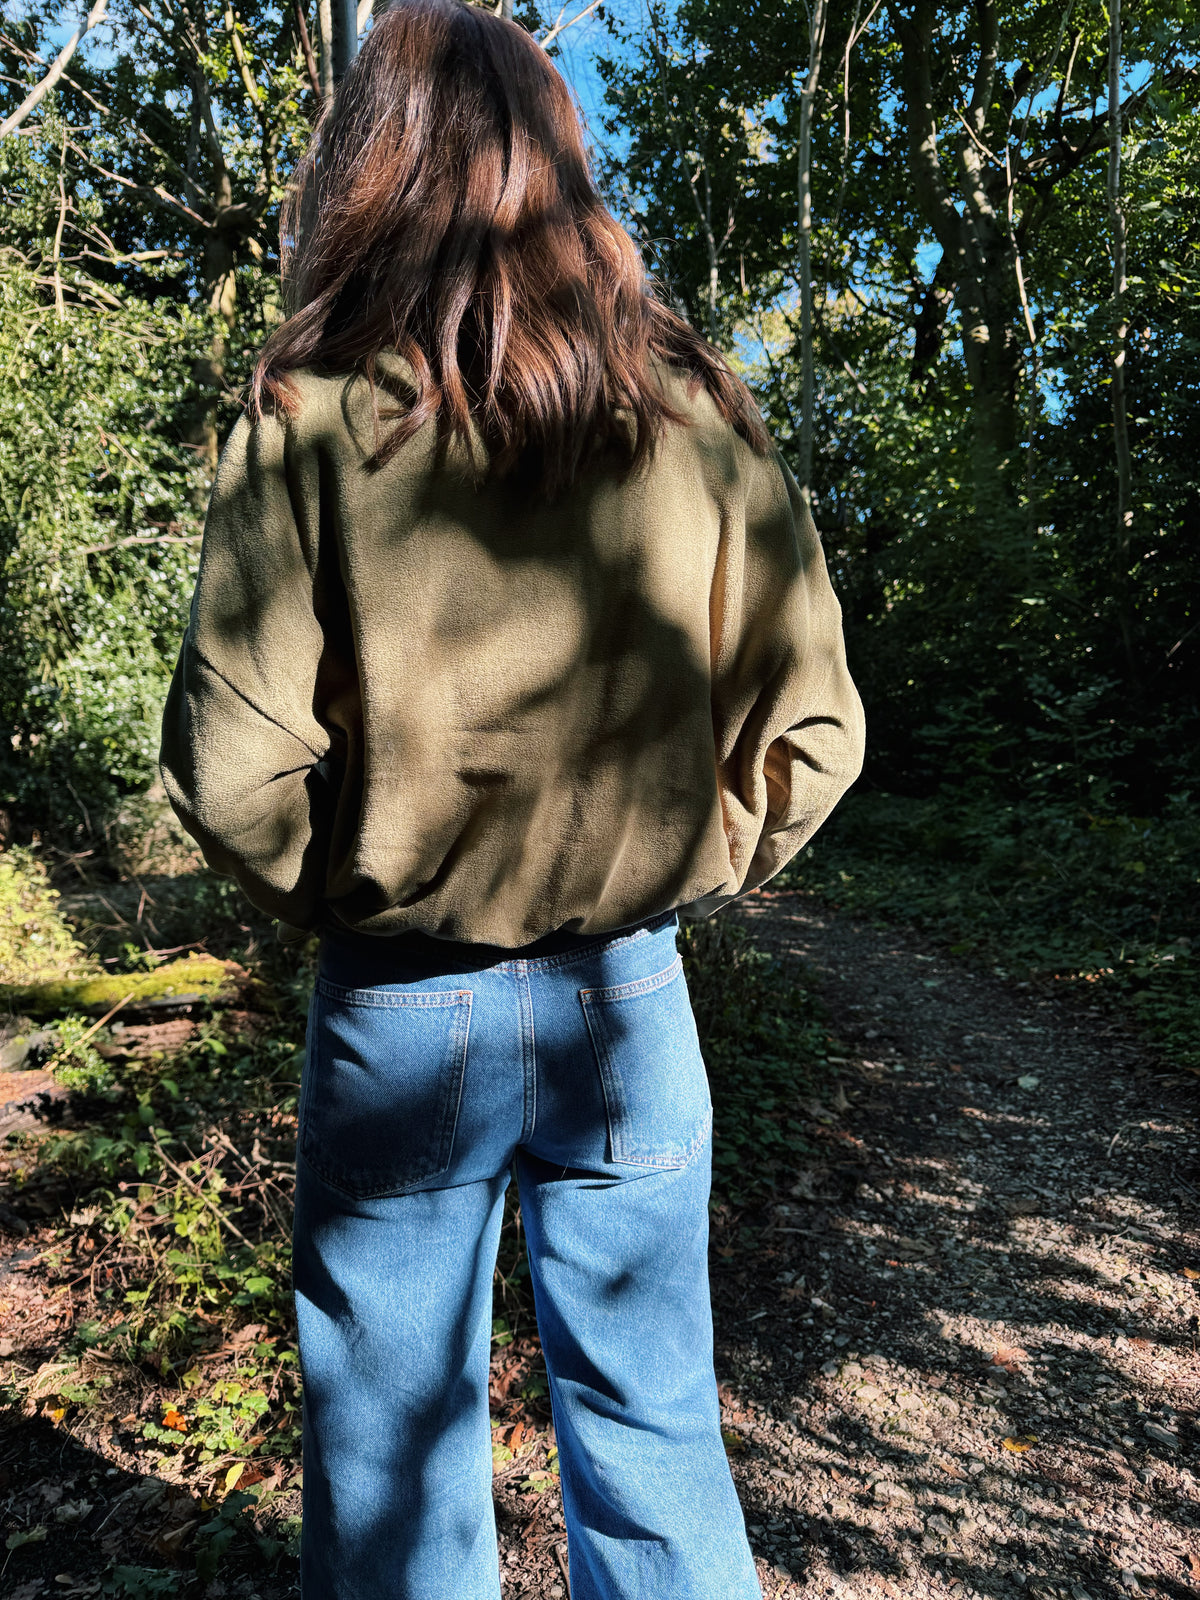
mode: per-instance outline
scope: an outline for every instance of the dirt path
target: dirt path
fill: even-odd
[[[797,1185],[751,1253],[734,1252],[715,1266],[718,1360],[736,1473],[768,1596],[1022,1596],[1200,1595],[1200,1364],[1196,1352],[1200,1249],[1194,1078],[1172,1077],[1101,1011],[937,954],[915,934],[875,928],[783,893],[756,897],[744,913],[757,941],[814,974],[847,1057],[823,1127],[826,1156]]]

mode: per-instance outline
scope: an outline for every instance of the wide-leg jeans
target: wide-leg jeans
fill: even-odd
[[[706,1259],[712,1106],[670,915],[614,939],[545,941],[517,955],[449,945],[445,955],[396,955],[404,941],[329,938],[323,941],[301,1096],[294,1270],[304,1388],[303,1600],[496,1600],[501,1593],[492,1497],[488,1390],[493,1278],[506,1186],[515,1172],[551,1395],[567,1527],[572,1600],[759,1600],[760,1592],[720,1433]]]

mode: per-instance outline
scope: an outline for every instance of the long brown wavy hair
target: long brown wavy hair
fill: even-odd
[[[760,451],[768,445],[752,396],[725,361],[684,319],[655,298],[638,251],[601,200],[589,172],[583,134],[566,85],[538,44],[520,26],[461,0],[398,0],[375,24],[321,121],[283,206],[283,265],[289,315],[266,342],[252,378],[252,415],[277,407],[291,413],[299,401],[288,374],[301,367],[366,373],[375,396],[377,414],[395,425],[378,435],[374,464],[387,462],[431,418],[445,441],[456,435],[471,447],[473,422],[488,452],[484,469],[500,474],[530,460],[548,493],[567,487],[595,452],[612,447],[633,464],[645,457],[667,422],[683,420],[658,383],[651,363],[656,357],[704,386],[727,421]],[[391,389],[386,413],[379,412],[376,358],[391,348],[411,369],[412,388]]]

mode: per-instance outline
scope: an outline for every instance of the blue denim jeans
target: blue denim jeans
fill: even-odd
[[[759,1600],[760,1592],[720,1434],[706,1258],[711,1105],[671,916],[604,941],[558,937],[518,952],[336,937],[323,941],[301,1098],[294,1269],[304,1387],[304,1512],[301,1579],[305,1600],[498,1600],[500,1587],[492,1494],[488,1392],[493,1277],[506,1185],[516,1175],[551,1396],[568,1533],[572,1600]]]

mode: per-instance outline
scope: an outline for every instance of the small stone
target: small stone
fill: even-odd
[[[1154,1422],[1146,1422],[1142,1427],[1147,1436],[1172,1449],[1177,1449],[1179,1445],[1178,1435]]]
[[[948,1518],[940,1514],[935,1514],[926,1519],[926,1528],[947,1539],[954,1538],[956,1530]]]
[[[1123,1587],[1132,1594],[1137,1595],[1143,1592],[1136,1576],[1131,1570],[1123,1569],[1120,1574],[1120,1580]]]
[[[872,1495],[877,1505],[900,1505],[912,1503],[913,1497],[909,1490],[899,1483],[884,1479],[879,1479],[872,1485]]]

